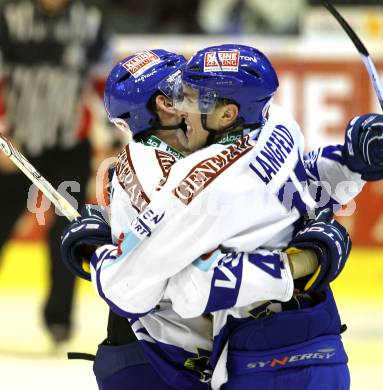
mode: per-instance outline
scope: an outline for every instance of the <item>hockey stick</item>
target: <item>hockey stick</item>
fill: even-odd
[[[4,153],[42,192],[56,207],[65,217],[71,221],[80,216],[76,209],[60,194],[52,186],[33,166],[26,158],[26,157],[17,150],[7,138],[0,134],[0,148]]]
[[[363,62],[366,68],[375,91],[382,109],[383,111],[383,87],[375,66],[370,56],[368,51],[365,46],[355,32],[348,23],[339,13],[336,9],[329,1],[325,0],[321,0],[322,3],[327,9],[336,19],[345,31],[352,41],[360,54],[361,54]]]

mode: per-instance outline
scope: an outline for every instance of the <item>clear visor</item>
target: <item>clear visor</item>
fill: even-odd
[[[182,112],[194,113],[209,114],[214,110],[217,100],[217,95],[214,90],[207,88],[199,87],[199,88],[183,82],[181,72],[179,72],[173,79],[170,86],[172,91],[167,96],[171,97],[175,109]]]
[[[166,96],[171,100],[173,100],[174,87],[176,80],[180,79],[182,77],[181,74],[181,70],[177,70],[161,81],[158,85],[158,89]]]

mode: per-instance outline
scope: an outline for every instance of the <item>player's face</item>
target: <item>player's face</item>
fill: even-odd
[[[203,129],[201,121],[201,114],[197,113],[184,113],[185,122],[187,127],[186,136],[187,148],[192,152],[197,150],[205,146],[206,144],[209,133]]]
[[[172,104],[172,101],[163,95],[156,96],[156,104],[157,112],[161,125],[165,127],[168,126],[177,126],[183,123],[183,119],[179,110],[175,110]],[[156,132],[157,136],[181,153],[185,155],[189,154],[189,150],[187,147],[187,140],[184,129],[178,128],[180,129],[168,130],[157,130]]]
[[[183,98],[182,102],[178,105],[176,110],[185,121],[187,128],[185,134],[185,138],[181,141],[184,147],[188,149],[191,152],[201,148],[205,145],[208,134],[202,127],[200,119],[201,117],[198,111],[198,90],[185,86],[183,88]]]
[[[201,114],[198,109],[198,100],[199,102],[198,90],[185,86],[184,89],[184,102],[182,105],[181,115],[185,120],[187,127],[186,135],[187,143],[185,146],[192,152],[193,152],[205,146],[209,135],[209,132],[204,129],[201,120]],[[219,130],[222,126],[221,119],[225,109],[224,105],[219,107],[215,107],[209,114],[206,114],[206,123],[208,128],[214,130]]]

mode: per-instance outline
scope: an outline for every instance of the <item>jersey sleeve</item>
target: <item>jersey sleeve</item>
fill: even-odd
[[[225,254],[218,250],[212,253],[208,259],[200,258],[174,276],[170,278],[166,289],[165,297],[172,301],[173,308],[181,317],[190,318],[224,309],[246,306],[254,302],[273,299],[280,301],[287,301],[291,298],[293,291],[293,281],[286,253],[279,251],[270,251],[261,249],[251,254],[242,252]]]
[[[305,168],[310,184],[310,191],[320,207],[333,207],[334,211],[339,207],[346,204],[357,196],[363,188],[365,181],[361,179],[361,175],[350,170],[345,164],[341,155],[342,145],[330,145],[315,150],[305,154],[303,158]]]
[[[187,208],[175,201],[168,195],[156,203],[155,199],[146,209],[132,224],[129,231],[124,232],[125,236],[120,246],[120,253],[111,253],[115,256],[105,256],[101,247],[92,258],[92,265],[95,271],[92,278],[99,295],[105,299],[112,308],[111,302],[128,316],[139,313],[146,313],[155,307],[164,294],[168,279],[190,264],[203,253],[209,252],[221,243],[216,241],[217,232],[223,224],[219,217],[208,213],[199,214],[194,208]]]

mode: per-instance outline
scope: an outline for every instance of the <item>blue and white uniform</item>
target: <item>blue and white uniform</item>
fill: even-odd
[[[261,131],[251,132],[230,145],[215,144],[176,163],[174,158],[157,149],[142,153],[144,145],[130,144],[122,155],[113,181],[112,214],[112,230],[115,237],[126,234],[118,252],[115,246],[100,247],[92,260],[92,280],[98,292],[118,314],[130,317],[137,337],[144,341],[147,354],[153,353],[153,361],[165,350],[166,359],[188,366],[190,362],[201,361],[199,351],[211,351],[211,334],[216,337],[218,356],[228,337],[221,337],[230,316],[249,317],[248,311],[264,305],[266,300],[288,301],[292,295],[293,282],[286,257],[279,249],[285,248],[291,239],[295,225],[303,214],[318,206],[318,200],[310,192],[317,187],[308,185],[315,180],[326,180],[329,184],[326,204],[345,204],[359,192],[364,184],[359,175],[351,172],[342,165],[339,147],[324,148],[303,158],[303,138],[297,124],[280,108],[271,106],[269,119]],[[217,312],[214,316],[214,332],[209,319],[202,317],[195,318],[192,326],[169,308],[173,301],[173,309],[183,316],[190,317],[235,306],[242,308]],[[352,191],[338,191],[336,185],[345,180],[354,182]],[[218,247],[234,251],[238,254],[226,256],[216,251]],[[202,379],[209,369],[205,367],[197,372]],[[200,258],[201,253],[214,252],[207,260]],[[155,156],[157,169],[149,161]]]
[[[337,147],[331,147],[333,151],[328,159],[327,149],[320,150],[306,162],[303,158],[303,137],[297,124],[281,109],[273,106],[269,119],[261,132],[254,131],[230,145],[215,144],[197,152],[175,163],[161,190],[153,193],[148,207],[136,219],[132,210],[125,207],[126,216],[132,219],[131,227],[121,226],[115,231],[112,200],[112,228],[117,236],[121,231],[126,234],[122,247],[122,253],[116,260],[105,255],[107,248],[100,248],[93,264],[93,281],[98,291],[122,313],[140,314],[151,311],[164,296],[177,300],[172,292],[177,290],[170,278],[179,276],[181,290],[185,281],[196,268],[202,270],[204,263],[200,261],[193,262],[204,253],[210,253],[219,247],[238,252],[254,252],[260,249],[268,250],[283,249],[291,239],[295,224],[303,214],[315,208],[318,204],[310,193],[314,186],[310,186],[309,176],[326,181],[331,188],[327,203],[345,204],[359,193],[364,184],[359,175],[350,171],[342,165]],[[273,256],[265,260],[255,257],[248,261],[269,277],[283,281],[287,262]],[[339,182],[353,183],[344,191],[339,190]],[[116,207],[119,216],[126,221],[122,211],[124,207]],[[183,277],[177,275],[180,271],[187,272],[189,276]],[[194,262],[194,267],[187,271],[182,270]],[[281,300],[286,290],[285,286],[277,300]],[[263,287],[269,288],[269,279]],[[115,177],[113,186],[118,188]],[[133,194],[136,199],[144,198]]]
[[[180,273],[169,284],[169,293],[175,305],[179,304],[179,315],[172,309],[170,299],[162,299],[153,311],[143,316],[130,316],[133,330],[143,346],[152,363],[165,378],[168,383],[185,388],[196,386],[195,377],[203,382],[210,380],[209,361],[212,346],[212,327],[211,316],[200,316],[222,308],[238,306],[255,301],[267,299],[289,300],[292,294],[293,283],[286,254],[279,251],[258,250],[260,256],[276,256],[283,265],[282,280],[277,280],[252,264],[252,258],[243,253],[227,255],[216,249],[208,258],[208,262],[200,259]],[[112,233],[116,241],[122,232],[126,231],[128,226],[127,221],[133,221],[137,216],[139,211],[145,210],[151,199],[166,182],[170,169],[181,155],[155,137],[151,137],[147,145],[131,142],[121,154],[112,183],[111,214]],[[211,279],[229,272],[240,275],[240,282],[230,295],[226,295],[227,288],[220,288],[210,295]],[[182,281],[195,283],[186,295],[176,293],[176,287]],[[100,257],[117,257],[117,248],[112,245],[102,248]],[[126,317],[131,314],[123,311],[109,302],[112,308],[119,314]],[[217,281],[217,286],[228,282],[220,276],[221,282]],[[181,318],[180,313],[185,317],[196,317],[187,319]],[[189,300],[190,305],[184,305],[185,300]],[[120,247],[124,252],[125,241]],[[245,290],[253,292],[246,295]],[[190,304],[193,297],[194,304]],[[214,268],[217,263],[221,264]]]

